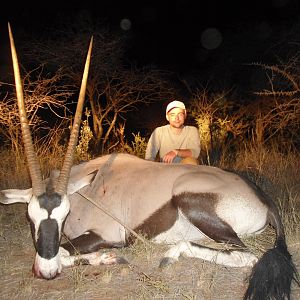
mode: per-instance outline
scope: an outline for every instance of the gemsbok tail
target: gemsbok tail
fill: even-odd
[[[250,276],[248,288],[244,296],[244,300],[275,300],[273,299],[280,300],[290,299],[291,290],[291,286],[293,279],[300,287],[299,277],[298,272],[292,260],[292,257],[287,248],[286,240],[282,222],[277,209],[273,203],[272,204],[269,213],[270,224],[276,229],[276,239],[274,248],[267,250],[258,261],[253,268]]]

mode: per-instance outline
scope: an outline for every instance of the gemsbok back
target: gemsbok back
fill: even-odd
[[[100,254],[99,249],[123,247],[128,246],[140,231],[156,243],[168,243],[170,247],[161,260],[159,267],[164,267],[177,261],[180,255],[198,258],[226,266],[239,267],[248,266],[252,268],[249,285],[243,299],[290,299],[292,281],[299,285],[298,273],[288,250],[283,226],[277,207],[259,188],[236,174],[214,167],[202,165],[198,166],[152,162],[126,154],[115,154],[107,155],[73,166],[73,155],[77,142],[87,82],[93,39],[90,42],[74,121],[67,150],[61,172],[54,171],[51,177],[43,181],[40,167],[34,150],[23,97],[23,93],[16,51],[10,25],[8,24],[17,96],[24,146],[33,187],[26,190],[12,189],[0,191],[0,203],[5,204],[20,202],[28,204],[28,211],[36,253],[33,268],[34,275],[39,278],[52,279],[62,272],[62,267],[72,266],[79,260],[92,265],[123,263],[124,259],[112,253]],[[269,224],[275,229],[276,239],[274,247],[268,250],[258,259],[245,245],[240,238],[241,236],[261,233]],[[215,241],[232,245],[231,250],[222,251],[202,246],[200,241],[209,238]],[[62,231],[70,242],[61,245]]]

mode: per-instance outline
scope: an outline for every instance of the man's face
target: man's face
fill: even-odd
[[[186,116],[186,111],[180,108],[173,108],[173,109],[169,111],[167,115],[167,119],[172,127],[177,128],[181,128],[184,124]]]

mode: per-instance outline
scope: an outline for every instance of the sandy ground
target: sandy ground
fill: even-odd
[[[53,280],[44,280],[33,278],[31,270],[34,257],[34,252],[29,225],[25,215],[26,206],[21,204],[16,204],[8,206],[0,205],[0,262],[1,266],[0,275],[1,282],[0,299],[79,299],[192,299],[219,300],[226,299],[230,300],[241,299],[247,286],[247,278],[250,268],[227,268],[197,259],[185,258],[180,258],[179,262],[163,270],[158,269],[158,265],[165,246],[146,246],[141,243],[131,248],[115,251],[120,255],[126,257],[131,264],[126,265],[106,266],[93,267],[89,266],[79,266],[63,270],[61,275]],[[299,242],[289,243],[289,249],[299,270],[300,268],[300,247]],[[300,299],[300,288],[293,285],[292,299]]]

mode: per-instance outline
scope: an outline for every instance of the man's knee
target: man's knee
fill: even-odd
[[[197,165],[199,164],[197,159],[193,157],[185,157],[187,158],[183,158],[181,161],[182,164],[186,164]]]

